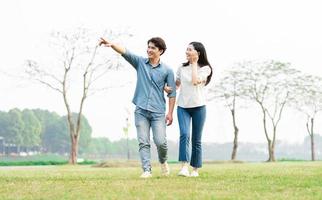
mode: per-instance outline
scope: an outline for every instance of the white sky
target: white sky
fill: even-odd
[[[214,79],[221,72],[236,62],[251,59],[274,59],[292,63],[293,67],[317,75],[322,74],[322,28],[321,24],[322,14],[322,3],[318,0],[216,0],[183,1],[165,0],[161,1],[149,0],[111,0],[107,1],[91,0],[57,0],[53,1],[45,0],[5,0],[0,2],[0,53],[1,57],[0,68],[1,91],[0,110],[7,111],[12,108],[39,108],[57,112],[62,115],[66,113],[61,97],[56,93],[42,86],[31,84],[27,84],[10,76],[12,74],[19,74],[23,69],[22,65],[25,59],[45,57],[50,32],[54,30],[59,31],[71,30],[77,27],[82,26],[98,31],[111,28],[129,28],[134,35],[125,45],[139,54],[145,55],[146,41],[153,36],[160,36],[165,39],[168,49],[163,57],[164,61],[171,65],[175,71],[179,64],[185,61],[185,48],[190,41],[201,41],[206,47],[209,59],[215,70]],[[124,125],[125,107],[133,109],[131,102],[133,91],[133,85],[127,87],[112,89],[106,93],[97,95],[89,98],[86,103],[85,114],[93,128],[93,135],[108,137],[113,140],[123,137],[122,126]],[[232,130],[230,126],[230,116],[226,109],[213,103],[208,103],[208,116],[202,141],[219,142],[232,141]],[[261,123],[258,117],[260,113],[255,109],[241,111],[240,120],[240,141],[265,141]],[[300,142],[306,135],[303,119],[300,114],[286,113],[279,129],[278,139],[289,142]],[[173,140],[178,140],[178,127],[175,113],[174,125],[168,128],[168,139]],[[130,68],[125,73],[127,79],[135,82],[135,72]],[[130,137],[136,137],[135,128],[133,124],[133,115],[131,111],[131,118]],[[318,133],[322,126],[317,123]]]

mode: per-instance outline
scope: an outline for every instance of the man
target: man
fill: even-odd
[[[169,100],[168,112],[165,116],[166,104],[164,94],[165,83],[172,88],[175,88],[174,73],[167,65],[160,61],[160,57],[166,51],[166,45],[163,39],[158,37],[154,37],[147,41],[147,52],[148,58],[144,58],[136,55],[121,46],[101,38],[99,45],[104,45],[111,48],[124,57],[137,71],[137,80],[135,92],[132,102],[136,105],[135,113],[135,123],[139,145],[139,150],[143,172],[140,178],[147,178],[152,177],[150,158],[150,127],[152,130],[154,143],[156,144],[157,148],[159,161],[161,164],[161,171],[163,176],[168,176],[170,172],[167,162],[167,154],[166,125],[171,125],[173,120],[173,111],[175,103],[176,91],[174,90],[168,94]]]

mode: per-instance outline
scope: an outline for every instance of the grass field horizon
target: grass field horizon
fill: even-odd
[[[89,165],[85,166],[73,166],[69,165],[57,166],[36,166],[14,167],[0,167],[0,199],[287,199],[322,199],[322,162],[295,162],[255,163],[205,163],[203,167],[200,171],[200,177],[196,178],[188,177],[178,177],[177,174],[180,168],[179,164],[170,163],[171,173],[170,177],[162,177],[160,174],[160,167],[154,163],[152,171],[153,177],[149,179],[140,179],[141,169],[135,162],[132,166],[113,165],[105,165],[109,167],[97,167]]]

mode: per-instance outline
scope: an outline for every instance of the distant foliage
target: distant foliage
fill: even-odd
[[[2,137],[5,145],[19,147],[17,151],[22,151],[37,147],[38,151],[64,154],[70,151],[69,133],[66,116],[59,116],[57,113],[39,109],[28,109],[20,110],[15,108],[7,112],[0,112],[0,137]],[[88,147],[91,139],[92,129],[88,121],[85,116],[82,116],[82,126],[80,141],[80,147],[79,151],[81,152]],[[76,120],[76,114],[73,114],[73,120]]]

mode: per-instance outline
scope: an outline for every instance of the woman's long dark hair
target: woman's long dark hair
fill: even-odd
[[[213,72],[213,70],[208,60],[207,55],[205,48],[203,44],[199,42],[192,42],[188,45],[192,45],[197,52],[199,53],[199,57],[198,62],[197,62],[200,67],[209,66],[211,70],[211,72],[209,76],[207,78],[206,82],[205,86],[206,85],[210,82]],[[183,62],[183,66],[187,66],[189,65],[189,61],[188,61],[184,63]]]

